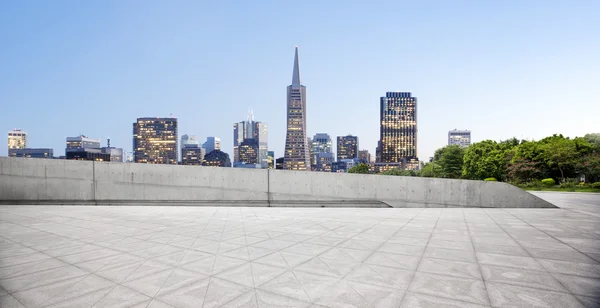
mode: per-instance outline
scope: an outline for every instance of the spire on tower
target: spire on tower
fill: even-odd
[[[298,50],[298,46],[296,46],[295,49],[294,65],[293,70],[293,74],[292,85],[301,85],[301,80],[299,68]]]

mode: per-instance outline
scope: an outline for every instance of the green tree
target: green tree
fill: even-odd
[[[352,167],[348,170],[348,173],[352,173],[367,174],[369,173],[369,169],[368,165],[364,164],[365,163],[361,163],[357,165]]]
[[[574,167],[577,161],[578,153],[576,143],[572,140],[561,136],[557,138],[556,134],[543,145],[544,157],[548,166],[559,168],[561,181],[562,183],[565,178],[565,171]]]
[[[413,170],[405,170],[397,168],[380,173],[383,175],[402,176],[417,176],[418,172]]]
[[[576,165],[576,171],[581,174],[585,175],[585,180],[589,183],[597,181],[600,181],[600,150],[596,151],[585,155],[579,159]]]
[[[441,177],[442,173],[442,168],[435,162],[429,162],[431,163],[426,163],[423,167],[420,172],[420,176],[423,177]]]
[[[499,144],[496,142],[491,140],[487,140],[473,144],[466,149],[463,160],[463,169],[462,173],[465,178],[481,180],[489,177],[493,177],[501,181],[506,179],[506,167],[511,158],[512,153],[516,139],[510,139],[510,142],[503,142]]]
[[[437,150],[436,153],[440,152],[439,155],[434,155],[434,161],[440,166],[441,170],[441,177],[448,178],[461,178],[462,174],[464,154],[466,150],[458,145],[450,145]],[[439,157],[437,161],[435,160],[435,156]]]
[[[600,133],[588,133],[590,134],[586,134],[583,138],[584,139],[588,142],[596,147],[600,147]]]

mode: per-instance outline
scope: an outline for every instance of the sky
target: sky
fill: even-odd
[[[418,156],[426,161],[436,149],[446,145],[449,129],[471,129],[473,140],[538,139],[557,133],[573,137],[600,130],[600,1],[507,0],[503,1],[178,1],[107,0],[103,1],[23,1],[9,0],[0,2],[0,132],[20,128],[28,132],[28,147],[53,147],[55,156],[64,155],[65,137],[84,134],[130,151],[132,147],[132,123],[139,117],[178,117],[180,135],[219,136],[225,153],[233,154],[233,123],[246,120],[248,108],[254,109],[255,120],[269,123],[269,150],[282,157],[286,130],[286,88],[292,81],[294,46],[299,46],[300,68],[303,83],[307,88],[307,135],[325,132],[334,137],[349,134],[358,135],[360,147],[374,154],[379,135],[379,98],[389,91],[410,92],[418,99]],[[7,155],[7,142],[0,142],[0,155]]]

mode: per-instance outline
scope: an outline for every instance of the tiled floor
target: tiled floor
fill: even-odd
[[[565,209],[391,209],[192,207],[0,206],[0,307],[335,307],[600,307],[600,196],[593,196],[579,207],[572,196],[544,195],[565,203]]]

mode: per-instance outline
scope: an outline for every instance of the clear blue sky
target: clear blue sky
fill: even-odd
[[[600,1],[308,1],[8,1],[0,1],[0,128],[4,141],[0,143],[0,155],[7,155],[6,133],[14,127],[28,131],[30,147],[53,147],[56,155],[64,155],[65,137],[83,134],[104,140],[110,136],[112,145],[131,151],[133,123],[137,117],[175,115],[179,120],[179,133],[222,137],[224,151],[232,154],[232,124],[245,119],[248,108],[253,107],[256,119],[269,123],[269,148],[281,157],[285,140],[286,86],[291,83],[294,46],[299,45],[302,79],[307,88],[308,133],[327,132],[333,137],[348,134],[359,135],[360,146],[374,154],[379,132],[379,98],[387,91],[408,91],[418,98],[419,157],[425,160],[446,143],[447,131],[455,128],[472,130],[474,142],[485,139],[529,138],[538,139],[554,133],[577,136],[600,131]]]

